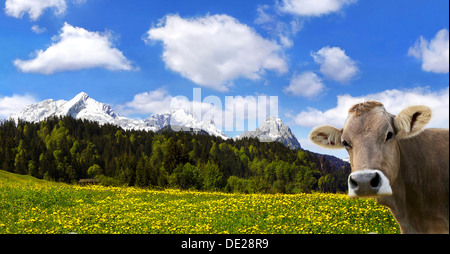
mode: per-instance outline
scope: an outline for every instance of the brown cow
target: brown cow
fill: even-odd
[[[309,136],[314,143],[327,148],[345,148],[349,153],[352,171],[348,179],[348,196],[353,197],[372,197],[389,208],[400,226],[402,233],[449,233],[449,129],[423,129],[431,118],[431,110],[425,106],[411,106],[401,111],[397,117],[387,112],[381,103],[374,101],[370,101],[352,106],[343,128],[339,130],[331,126],[323,126],[313,129]]]

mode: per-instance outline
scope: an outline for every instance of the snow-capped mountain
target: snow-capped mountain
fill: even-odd
[[[253,131],[246,131],[233,139],[240,139],[246,137],[258,138],[260,141],[267,142],[271,142],[276,141],[282,143],[291,149],[300,149],[301,146],[297,139],[288,126],[285,125],[279,117],[269,116],[258,128]]]
[[[52,116],[71,116],[77,119],[84,119],[98,122],[100,124],[112,123],[113,124],[118,125],[126,129],[133,129],[139,127],[146,127],[138,121],[123,117],[116,114],[110,106],[96,101],[94,99],[90,98],[88,94],[82,92],[69,101],[48,99],[38,103],[27,106],[19,113],[10,115],[9,119],[17,121],[19,119],[31,122],[38,122]]]
[[[188,110],[184,108],[178,109],[171,109],[169,112],[161,114],[154,114],[143,121],[148,125],[146,126],[155,126],[156,130],[158,130],[170,125],[178,128],[181,126],[196,129],[200,129],[206,131],[210,135],[220,137],[224,139],[228,139],[228,137],[219,130],[215,125],[213,121],[207,122],[200,121],[195,114]]]
[[[191,128],[202,129],[211,135],[217,136],[225,139],[229,138],[215,126],[213,122],[207,123],[201,121],[191,112],[183,108],[177,109],[172,109],[168,112],[163,114],[155,114],[144,120],[135,120],[117,115],[109,105],[101,103],[91,98],[86,93],[82,92],[69,101],[48,99],[38,103],[29,105],[19,113],[10,115],[9,119],[17,121],[19,119],[31,122],[37,122],[45,120],[45,118],[53,116],[71,116],[77,119],[84,119],[98,122],[100,124],[106,124],[108,123],[116,125],[128,130],[136,130],[157,131],[167,126],[172,125],[184,126]]]
[[[171,109],[166,113],[160,114],[154,114],[143,120],[136,120],[121,116],[114,112],[111,106],[97,101],[93,99],[87,94],[82,92],[69,101],[48,99],[38,103],[32,104],[26,107],[19,113],[10,115],[9,120],[16,120],[21,119],[30,122],[37,122],[42,121],[51,116],[71,116],[77,119],[84,119],[98,122],[100,124],[113,124],[121,127],[127,130],[136,130],[157,131],[169,126],[176,128],[175,131],[179,130],[180,126],[195,129],[202,130],[211,135],[227,139],[229,138],[218,129],[213,121],[201,121],[195,114],[185,108]],[[245,137],[255,137],[264,142],[270,142],[275,141],[280,142],[292,149],[301,148],[300,144],[297,139],[288,126],[284,125],[280,118],[270,116],[254,131],[246,131],[233,139],[239,139]]]

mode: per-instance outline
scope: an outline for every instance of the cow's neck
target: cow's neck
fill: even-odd
[[[427,152],[419,153],[412,153],[411,149],[418,149],[411,146],[415,145],[412,138],[406,143],[399,143],[400,157],[399,173],[395,182],[391,184],[393,195],[379,198],[378,202],[387,206],[391,211],[400,226],[402,233],[429,233],[429,220],[433,220],[433,214],[431,214],[429,208],[432,207],[435,200],[423,198],[438,194],[430,192],[430,181],[427,181],[425,172],[426,168],[418,165],[416,160],[426,160]],[[410,154],[419,154],[425,158],[415,158],[415,162],[411,160]]]
[[[407,209],[407,205],[408,201],[407,202],[408,194],[407,196],[403,180],[399,177],[399,181],[395,183],[392,187],[393,195],[379,198],[377,200],[379,203],[387,206],[397,221],[400,227],[402,233],[413,233],[417,231],[409,225],[414,225],[412,222],[416,216]]]

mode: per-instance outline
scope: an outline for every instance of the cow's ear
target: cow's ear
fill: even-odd
[[[342,130],[340,130],[332,126],[326,125],[318,127],[317,127],[313,129],[309,135],[310,140],[314,143],[322,147],[332,149],[339,149],[344,147],[341,142]]]
[[[397,132],[397,138],[407,138],[412,137],[418,134],[423,130],[425,126],[430,120],[432,116],[432,112],[431,109],[425,106],[412,106],[402,110],[395,119],[395,125]]]

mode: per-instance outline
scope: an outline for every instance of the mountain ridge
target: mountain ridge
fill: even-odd
[[[160,114],[154,114],[143,120],[135,120],[121,116],[114,111],[111,106],[97,101],[92,98],[85,92],[81,92],[69,101],[63,100],[46,99],[40,102],[28,105],[20,112],[15,114],[11,114],[8,119],[18,121],[18,119],[31,122],[37,122],[42,121],[49,117],[56,116],[70,116],[76,119],[83,119],[97,122],[102,125],[108,123],[116,125],[128,130],[134,130],[157,131],[169,125],[178,125],[196,129],[202,129],[210,135],[217,136],[227,140],[229,138],[213,125],[199,121],[197,117],[191,112],[183,108],[177,109],[170,109],[168,112]]]
[[[165,113],[154,114],[143,120],[136,120],[121,116],[115,112],[111,106],[97,101],[92,98],[85,92],[81,92],[68,101],[64,100],[47,99],[40,102],[28,105],[23,110],[18,113],[10,115],[8,119],[18,121],[18,119],[30,122],[37,122],[42,121],[49,117],[56,116],[70,116],[76,119],[83,119],[97,122],[101,125],[106,124],[113,124],[121,127],[126,130],[142,130],[155,132],[171,126],[178,126],[187,127],[182,129],[202,130],[209,135],[220,137],[225,140],[229,138],[219,129],[215,126],[214,122],[203,122],[191,111],[183,108],[175,109],[170,109]],[[280,142],[292,149],[301,149],[300,144],[288,126],[284,125],[281,119],[270,115],[255,131],[246,131],[233,139],[238,139],[246,137],[258,138],[261,142],[270,142],[275,141]]]

